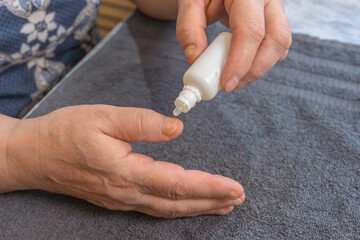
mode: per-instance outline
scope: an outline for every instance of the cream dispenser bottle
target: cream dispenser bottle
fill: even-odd
[[[221,89],[220,78],[227,59],[231,41],[232,34],[228,32],[223,32],[216,37],[215,39],[190,67],[184,74],[183,79],[184,86],[174,103],[176,108],[173,113],[176,117],[181,113],[187,113],[192,108],[201,100],[208,101],[214,98]]]

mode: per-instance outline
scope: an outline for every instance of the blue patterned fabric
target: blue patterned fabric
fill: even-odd
[[[22,110],[40,96],[70,68],[75,64],[91,49],[95,42],[90,33],[94,28],[98,10],[101,0],[0,0],[0,113],[15,117],[19,115]]]

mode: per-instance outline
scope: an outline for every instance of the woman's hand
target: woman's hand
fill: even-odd
[[[185,55],[191,65],[207,47],[207,40],[205,32],[206,26],[213,23],[219,21],[232,29],[233,35],[231,45],[227,62],[224,68],[221,79],[222,88],[228,92],[241,89],[248,84],[264,76],[276,63],[285,59],[292,40],[289,23],[284,10],[283,0],[178,0],[177,34],[178,40],[181,45],[185,50]]]
[[[0,166],[7,166],[8,179],[3,181],[11,186],[11,190],[28,189],[41,189],[53,192],[69,195],[83,199],[96,205],[110,209],[126,211],[139,211],[153,216],[169,218],[173,217],[194,216],[206,214],[218,214],[223,215],[232,211],[233,207],[242,204],[246,197],[240,184],[235,181],[225,177],[192,170],[185,170],[181,167],[171,163],[156,161],[144,155],[132,153],[131,142],[136,141],[163,142],[176,138],[181,134],[183,128],[182,121],[167,117],[150,110],[134,108],[122,108],[103,105],[67,107],[38,118],[16,121],[11,124],[5,147],[6,159],[0,159],[4,164]],[[6,188],[0,184],[0,190]]]

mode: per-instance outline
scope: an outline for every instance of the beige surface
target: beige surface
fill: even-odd
[[[135,9],[137,7],[129,0],[103,0],[103,4],[100,8],[99,13],[98,23],[99,31],[101,38],[105,37],[115,26],[127,16],[131,13],[131,11]]]

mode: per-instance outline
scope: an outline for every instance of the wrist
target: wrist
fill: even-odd
[[[39,145],[39,128],[38,119],[31,119],[21,120],[7,117],[1,116],[0,120],[1,124],[0,128],[1,136],[5,136],[0,141],[1,155],[0,171],[5,173],[4,176],[0,176],[0,192],[7,192],[30,189],[36,189],[38,186],[40,175],[40,171],[39,162],[41,150]]]
[[[12,172],[13,172],[10,168],[8,160],[8,146],[9,136],[19,120],[14,118],[9,117],[0,114],[0,170],[0,193],[8,192],[18,190],[17,187],[17,182]]]

